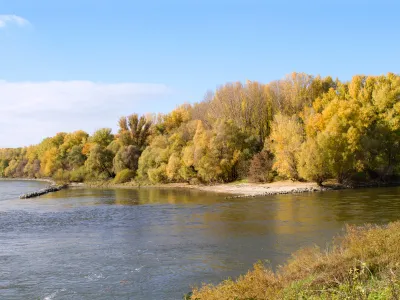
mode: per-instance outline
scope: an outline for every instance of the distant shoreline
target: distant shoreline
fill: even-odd
[[[80,183],[69,183],[67,187],[74,188],[114,189],[153,189],[157,188],[172,189],[181,189],[201,191],[227,195],[227,198],[237,198],[256,197],[273,195],[318,192],[334,190],[362,188],[400,186],[400,182],[380,183],[373,182],[360,184],[351,187],[339,184],[335,182],[327,184],[322,187],[313,182],[300,182],[287,180],[268,183],[254,183],[240,182],[226,183],[211,185],[200,185],[184,183],[173,183],[150,185],[152,184],[143,185],[136,182],[130,182],[122,184],[115,184],[110,181],[99,181]],[[7,181],[37,181],[46,182],[52,185],[57,185],[55,181],[50,179],[18,178],[0,178],[0,180]]]
[[[237,182],[212,185],[191,185],[187,183],[174,183],[151,185],[139,185],[134,182],[130,182],[123,184],[114,184],[110,181],[88,182],[86,183],[70,184],[71,187],[105,188],[116,189],[168,188],[185,189],[223,194],[227,195],[227,198],[241,198],[272,195],[305,193],[310,192],[318,192],[334,190],[362,188],[379,187],[400,186],[400,182],[393,182],[385,184],[372,182],[356,185],[352,187],[339,184],[335,182],[330,183],[323,186],[319,186],[315,183],[311,182],[295,182],[289,180],[270,183],[247,183]]]
[[[115,184],[110,181],[95,181],[97,182],[75,183],[70,184],[70,187],[105,188],[116,189],[150,189],[154,188],[179,189],[195,190],[230,195],[230,198],[250,197],[271,195],[278,194],[284,194],[308,192],[312,192],[325,190],[326,188],[317,187],[317,184],[309,182],[304,183],[300,182],[284,181],[269,183],[243,183],[239,182],[227,183],[212,185],[199,185],[184,183],[174,183],[150,185],[140,185],[134,182],[130,182],[123,184]]]
[[[32,181],[47,182],[53,185],[57,183],[54,180],[46,178],[4,178],[0,177],[0,181]]]

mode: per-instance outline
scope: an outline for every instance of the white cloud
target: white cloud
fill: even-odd
[[[21,82],[14,82],[0,81],[0,147],[11,147],[35,144],[39,142],[44,138],[62,131],[68,132],[80,129],[90,132],[102,127],[110,127],[115,129],[119,117],[128,115],[135,112],[141,113],[163,111],[169,109],[171,105],[166,100],[173,93],[167,86],[159,84],[125,83],[108,84],[85,81]]]
[[[11,24],[16,25],[22,27],[30,24],[29,21],[19,16],[13,15],[0,15],[0,29],[6,27],[6,26]]]

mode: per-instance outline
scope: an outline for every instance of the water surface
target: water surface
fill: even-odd
[[[284,262],[293,250],[313,244],[325,246],[332,237],[342,232],[344,224],[385,223],[397,219],[400,211],[400,188],[389,188],[349,190],[304,194],[232,199],[228,200],[222,195],[195,191],[166,189],[115,190],[87,189],[70,189],[32,199],[18,200],[15,195],[32,190],[32,183],[0,182],[0,271],[0,299],[181,299],[184,292],[188,292],[191,286],[207,282],[216,283],[229,276],[234,277],[245,272],[259,259],[268,259],[273,267]]]
[[[17,198],[21,195],[27,193],[36,191],[49,185],[48,183],[40,181],[18,180],[0,180],[0,201],[4,200]]]

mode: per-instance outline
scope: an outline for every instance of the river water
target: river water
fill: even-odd
[[[345,224],[384,223],[398,219],[400,211],[400,188],[363,189],[236,199],[225,199],[224,195],[194,191],[167,189],[114,190],[110,189],[70,189],[32,199],[19,200],[17,195],[42,188],[46,183],[19,181],[0,181],[0,299],[178,299],[194,285],[199,285],[203,282],[216,283],[228,277],[234,277],[246,272],[256,261],[267,259],[273,268],[282,263],[298,248],[315,244],[325,247],[332,237],[342,233]]]

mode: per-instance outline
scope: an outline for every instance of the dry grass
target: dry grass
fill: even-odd
[[[293,254],[291,259],[275,273],[265,267],[260,263],[256,264],[253,269],[235,281],[227,280],[216,286],[205,285],[199,289],[194,289],[191,299],[211,300],[280,299],[400,299],[400,222],[396,222],[383,226],[368,225],[363,227],[348,226],[346,236],[336,239],[330,249],[323,251],[316,247],[301,250]]]

